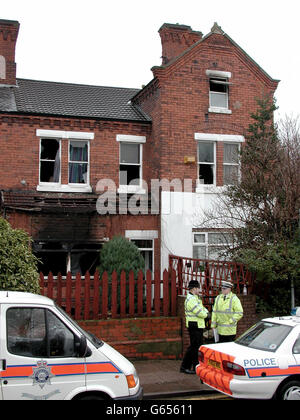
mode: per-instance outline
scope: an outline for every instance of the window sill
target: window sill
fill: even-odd
[[[198,184],[196,188],[196,193],[213,194],[220,194],[226,191],[226,186],[219,186],[203,184]]]
[[[208,112],[213,113],[231,114],[232,114],[232,111],[228,109],[225,108],[211,107],[208,110]]]
[[[50,192],[73,192],[88,193],[92,192],[92,187],[88,185],[81,186],[75,185],[77,186],[68,185],[64,185],[60,184],[56,185],[55,184],[52,184],[48,185],[38,185],[37,187],[37,191]]]
[[[118,188],[117,192],[120,194],[146,194],[146,190],[145,189],[140,187],[141,186],[132,186],[122,185]]]

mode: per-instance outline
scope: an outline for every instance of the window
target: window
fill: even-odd
[[[89,152],[90,142],[94,137],[94,133],[61,131],[55,130],[37,130],[36,134],[40,139],[39,179],[38,191],[69,192],[91,192],[89,177]],[[68,140],[68,149],[63,147],[63,142]],[[62,175],[68,172],[68,178]]]
[[[131,240],[139,249],[144,259],[145,265],[145,271],[149,270],[153,272],[153,255],[154,251],[153,240],[149,239],[131,239]]]
[[[88,150],[88,141],[76,141],[70,140],[69,145],[69,183],[83,184],[87,184],[88,178],[89,165],[88,156],[89,155]]]
[[[199,177],[199,184],[207,184],[211,185],[215,184],[215,147],[216,147],[214,142],[198,142],[198,155]]]
[[[300,354],[300,335],[299,335],[295,343],[294,342],[293,350],[293,354]]]
[[[231,112],[229,108],[229,88],[230,84],[229,80],[231,77],[231,73],[229,72],[213,70],[206,70],[206,75],[208,76],[209,88],[209,112],[226,113],[230,114]]]
[[[223,185],[233,185],[237,183],[239,178],[239,144],[224,143],[223,162]]]
[[[209,82],[210,92],[209,97],[210,95],[210,108],[223,108],[227,109],[228,107],[228,84],[227,79],[217,78],[211,78]]]
[[[247,347],[270,352],[275,352],[288,335],[293,328],[285,325],[284,325],[261,321],[252,327],[248,330],[236,340],[236,343]]]
[[[119,186],[118,193],[141,193],[143,194],[147,191],[141,187],[143,187],[143,145],[146,141],[146,137],[142,136],[128,135],[117,135],[116,140],[120,143],[119,152]]]
[[[33,245],[33,253],[39,258],[38,271],[43,272],[45,276],[51,271],[53,275],[57,276],[59,272],[64,276],[70,271],[75,276],[78,272],[85,276],[87,270],[92,276],[100,263],[100,255],[101,243],[73,243],[53,241],[36,241]]]
[[[245,140],[243,136],[231,134],[201,133],[195,133],[194,138],[197,142],[198,184],[197,182],[196,193],[203,193],[222,192],[222,188],[227,185],[232,185],[239,182],[240,174],[240,162],[239,157],[241,145]],[[218,158],[217,160],[217,156],[221,157],[223,154],[223,161]]]
[[[122,142],[120,145],[120,185],[134,185],[139,186],[142,178],[142,174],[141,168],[142,170],[141,159],[141,145],[134,143],[126,143]]]
[[[40,183],[60,183],[60,141],[56,139],[41,139],[40,152]]]
[[[74,335],[55,314],[48,310],[40,308],[10,308],[7,312],[7,341],[8,351],[13,354],[30,357],[76,357],[75,346],[75,339]]]
[[[0,55],[0,79],[6,79],[6,60],[4,56]]]
[[[222,253],[225,247],[229,245],[233,242],[233,238],[231,233],[225,232],[208,232],[202,233],[195,232],[193,235],[193,258],[202,259],[218,260],[222,259]]]

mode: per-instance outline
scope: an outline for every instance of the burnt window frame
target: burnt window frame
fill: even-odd
[[[60,138],[52,137],[40,137],[39,146],[39,185],[46,186],[54,185],[53,186],[61,185],[61,140]],[[42,142],[44,141],[57,141],[59,146],[58,145],[59,157],[59,180],[57,181],[41,181],[41,163],[44,162],[54,162],[54,166],[55,164],[55,159],[46,159],[42,158],[42,152],[43,154],[42,146]]]
[[[230,87],[233,83],[230,81],[232,76],[231,72],[227,71],[222,71],[214,69],[215,70],[206,70],[207,81],[208,87],[207,86],[208,92],[208,112],[215,113],[227,114],[231,114],[232,112],[230,109]],[[226,86],[226,93],[225,93],[227,100],[227,107],[215,106],[211,104],[211,93],[215,91],[211,91],[210,86],[213,80],[218,84]],[[216,64],[218,63],[213,63]]]

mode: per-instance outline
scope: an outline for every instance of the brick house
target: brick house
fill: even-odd
[[[98,263],[99,250],[104,242],[116,235],[122,235],[135,242],[145,257],[146,264],[151,270],[167,268],[169,253],[186,256],[209,257],[210,232],[197,233],[189,216],[191,210],[202,204],[209,205],[212,198],[224,185],[229,184],[238,170],[238,164],[233,156],[244,141],[244,133],[250,122],[250,114],[256,110],[256,97],[274,94],[278,81],[273,79],[215,23],[207,36],[184,25],[163,24],[159,31],[162,43],[162,64],[152,68],[154,78],[141,89],[132,89],[28,80],[16,78],[15,49],[20,24],[15,21],[0,20],[0,128],[1,162],[0,169],[1,213],[14,227],[23,228],[33,237],[33,250],[43,261],[42,272],[93,271]],[[99,205],[110,187],[113,210],[101,213]],[[153,180],[168,180],[159,191],[159,206],[153,204]],[[179,182],[183,189],[175,189]]]

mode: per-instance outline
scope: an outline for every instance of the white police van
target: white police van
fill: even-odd
[[[4,291],[0,291],[0,399],[7,400],[46,400],[56,399],[69,400],[142,399],[143,392],[134,365],[110,346],[82,329],[61,309],[51,300],[45,297],[28,293]]]
[[[235,398],[254,399],[269,399],[274,398],[286,400],[300,400],[300,308],[296,308],[290,316],[263,319],[238,338],[235,342],[223,343],[217,343],[199,347],[199,364],[195,369],[202,382],[215,389]]]

